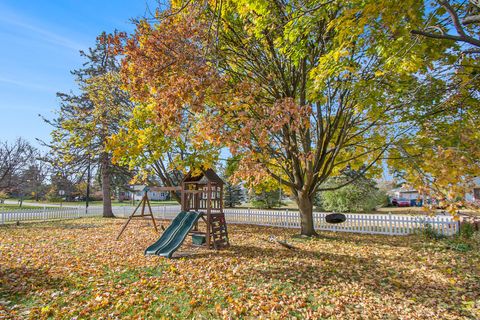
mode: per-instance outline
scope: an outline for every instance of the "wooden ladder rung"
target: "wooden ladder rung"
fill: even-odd
[[[222,233],[218,233],[212,234],[212,236],[217,238],[223,236],[228,236],[227,232],[220,232]]]

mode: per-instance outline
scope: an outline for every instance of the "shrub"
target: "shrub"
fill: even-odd
[[[251,203],[255,208],[268,209],[275,207],[278,207],[282,205],[280,197],[280,194],[278,190],[271,191],[267,191],[263,190],[262,192],[256,193],[255,194]]]
[[[455,239],[447,241],[447,246],[449,249],[461,252],[466,252],[472,250],[472,246],[471,244],[456,240],[457,239]]]
[[[368,212],[373,210],[378,206],[385,205],[387,198],[385,192],[378,190],[370,181],[367,183],[363,183],[362,185],[356,184],[351,184],[334,191],[319,192],[315,200],[315,205],[321,210],[341,212]]]
[[[459,236],[464,239],[471,239],[473,236],[475,232],[474,226],[472,223],[468,222],[462,222],[460,225]]]
[[[446,237],[440,233],[436,230],[435,230],[431,224],[427,223],[425,223],[424,228],[420,229],[420,233],[425,239],[430,240],[438,240],[443,239]]]
[[[426,240],[441,240],[439,243],[439,248],[443,248],[460,252],[467,252],[480,247],[480,232],[475,232],[473,224],[466,222],[461,224],[459,233],[452,237],[448,237],[443,235],[439,233],[433,228],[431,224],[425,223],[423,228],[419,230],[419,234]]]

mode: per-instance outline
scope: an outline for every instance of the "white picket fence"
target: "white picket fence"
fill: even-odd
[[[84,217],[88,217],[101,216],[101,210],[99,213],[93,212],[86,212],[85,208],[73,207],[46,208],[38,207],[40,208],[22,209],[11,210],[5,209],[0,209],[0,225],[13,222],[28,221],[43,221],[59,219],[74,219]]]
[[[429,225],[440,234],[448,236],[458,233],[458,222],[454,221],[450,216],[434,216],[383,214],[346,214],[347,218],[346,222],[339,224],[328,224],[325,220],[325,216],[330,213],[314,212],[314,225],[317,230],[374,234],[397,235],[406,235],[411,234]],[[233,224],[245,224],[289,228],[300,228],[300,217],[298,211],[280,210],[263,210],[240,208],[242,209],[230,209],[228,208],[224,210],[227,222]],[[161,219],[171,220],[177,215],[180,210],[180,206],[151,207],[155,216]],[[126,206],[122,210],[119,207],[114,213],[118,216],[127,217],[131,212]]]
[[[314,212],[314,225],[317,230],[374,234],[397,235],[405,235],[413,233],[429,225],[438,233],[448,236],[458,233],[458,223],[449,216],[418,216],[387,214],[346,214],[346,222],[339,224],[329,224],[325,222],[325,216],[329,213]],[[280,210],[258,210],[242,208],[243,209],[225,209],[226,223],[237,224],[245,224],[289,228],[300,228],[300,219],[298,211]],[[102,215],[102,207],[89,207],[88,211],[83,208],[43,208],[22,210],[0,211],[0,224],[4,224],[19,221],[49,220],[58,219],[71,219],[85,217],[94,217]],[[152,210],[155,216],[160,219],[171,220],[180,212],[180,206],[153,206]],[[113,207],[114,214],[119,217],[128,217],[133,211],[134,207]]]
[[[396,235],[406,235],[414,233],[424,228],[429,225],[438,233],[447,236],[453,235],[457,233],[459,228],[458,223],[449,216],[417,216],[388,214],[346,214],[346,222],[338,224],[332,224],[326,223],[325,216],[330,213],[318,212],[314,212],[313,216],[315,229],[319,230],[339,232],[347,232],[373,234]],[[230,223],[247,224],[291,228],[300,228],[300,217],[298,211],[264,211],[236,209],[225,209],[226,221]]]

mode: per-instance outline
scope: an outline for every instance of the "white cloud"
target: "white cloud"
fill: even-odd
[[[1,8],[2,13],[0,16],[0,22],[7,25],[22,29],[30,32],[39,39],[52,44],[64,47],[64,48],[71,49],[76,51],[87,48],[85,45],[60,34],[46,29],[28,21],[27,19],[5,8]]]
[[[31,83],[27,82],[0,76],[0,83],[4,83],[8,84],[22,87],[35,90],[45,91],[50,92],[55,92],[59,91],[54,88],[35,83]]]

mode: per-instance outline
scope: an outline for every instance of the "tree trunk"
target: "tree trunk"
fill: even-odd
[[[102,161],[101,176],[102,174],[102,185],[103,207],[103,217],[114,217],[112,209],[111,195],[110,174],[109,166],[109,162],[108,155],[107,157],[106,155]]]
[[[313,197],[309,196],[307,192],[297,191],[296,201],[300,212],[301,224],[301,235],[312,237],[310,236],[315,236],[319,235],[315,232],[314,226],[313,215]]]

